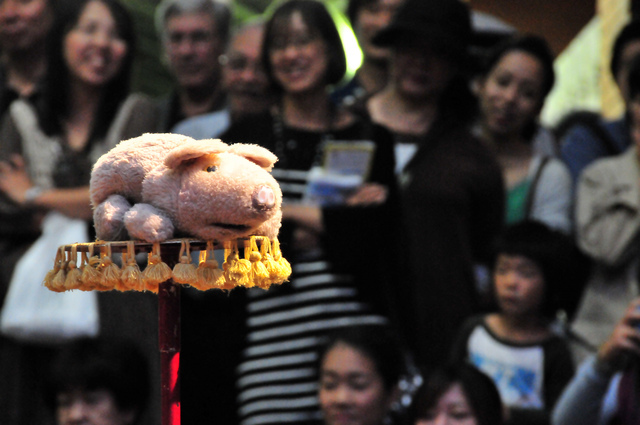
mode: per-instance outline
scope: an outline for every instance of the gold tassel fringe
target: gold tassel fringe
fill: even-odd
[[[122,255],[122,269],[113,261],[111,242],[99,242],[87,244],[75,244],[58,249],[52,270],[47,273],[43,283],[49,289],[56,292],[78,289],[85,291],[95,290],[144,291],[158,292],[159,284],[172,278],[175,283],[189,285],[200,290],[218,289],[230,290],[238,286],[250,288],[255,286],[267,290],[272,284],[280,284],[287,281],[291,273],[291,265],[282,255],[279,240],[260,236],[254,236],[244,241],[243,254],[241,259],[237,240],[224,242],[224,261],[221,268],[216,260],[213,241],[208,241],[205,249],[200,251],[198,265],[193,264],[191,258],[191,247],[188,239],[182,240],[179,255],[179,262],[172,269],[161,259],[161,248],[159,243],[153,244],[152,251],[148,254],[147,265],[142,272],[136,261],[135,241],[129,241]],[[100,253],[94,255],[95,247],[100,244]],[[83,248],[78,259],[78,251],[81,245]]]
[[[142,274],[144,283],[146,289],[157,294],[159,288],[159,284],[170,279],[172,276],[172,270],[167,264],[162,261],[161,256],[160,243],[154,243],[152,250],[148,257],[148,264]]]

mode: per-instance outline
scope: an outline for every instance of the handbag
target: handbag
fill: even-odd
[[[60,246],[78,242],[88,242],[87,224],[84,220],[73,219],[56,212],[49,212],[43,220],[42,234],[29,248],[16,264],[0,316],[0,331],[3,335],[27,342],[48,343],[56,343],[83,336],[96,337],[99,331],[99,321],[96,292],[69,291],[59,293],[50,291],[43,284],[45,276],[50,269]]]

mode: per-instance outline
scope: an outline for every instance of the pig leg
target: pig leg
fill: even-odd
[[[135,205],[125,214],[124,221],[130,236],[135,239],[151,243],[155,242],[159,242],[172,238],[174,231],[174,227],[170,218],[160,210],[148,204],[140,203]]]
[[[131,208],[131,204],[121,195],[114,194],[109,196],[106,200],[98,205],[94,210],[93,216],[97,237],[102,240],[111,241],[123,240],[127,239],[126,230],[124,227],[124,217],[126,212]]]

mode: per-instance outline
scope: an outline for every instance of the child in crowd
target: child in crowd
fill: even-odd
[[[461,329],[454,347],[454,360],[468,360],[492,378],[499,389],[503,403],[508,407],[507,423],[518,424],[543,424],[549,422],[549,413],[564,387],[573,375],[574,367],[568,343],[553,330],[552,324],[563,303],[565,285],[572,286],[567,272],[573,271],[579,254],[570,240],[566,236],[536,221],[525,221],[507,228],[497,246],[493,273],[495,297],[498,308],[496,312],[469,319]]]
[[[45,399],[55,414],[57,425],[93,424],[98,425],[138,425],[147,405],[150,387],[148,361],[135,345],[127,340],[111,338],[101,339],[81,338],[62,346],[54,357],[50,373],[46,380],[45,389]]]

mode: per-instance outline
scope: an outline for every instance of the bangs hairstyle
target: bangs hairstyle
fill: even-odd
[[[494,269],[499,255],[521,256],[535,262],[542,272],[544,281],[544,296],[540,312],[547,318],[553,318],[561,308],[571,316],[576,308],[580,293],[584,285],[589,269],[587,257],[582,254],[569,236],[542,223],[534,220],[526,220],[509,226],[497,240],[494,248],[492,265]]]
[[[76,390],[84,391],[105,390],[110,392],[120,410],[135,410],[140,417],[147,403],[150,390],[150,384],[149,365],[147,360],[133,343],[123,339],[87,338],[82,338],[63,345],[54,357],[50,372],[45,381],[45,401],[54,412],[57,406],[57,396],[61,393]]]
[[[270,56],[275,35],[287,29],[290,25],[290,17],[298,11],[312,35],[319,37],[326,45],[325,54],[328,60],[325,82],[328,85],[334,85],[341,81],[346,71],[346,57],[342,42],[334,22],[326,7],[321,2],[314,0],[291,0],[285,2],[276,9],[266,24],[261,56],[265,71],[273,87],[277,92],[282,93],[283,89],[274,79]]]
[[[526,34],[508,38],[489,51],[483,63],[482,73],[485,78],[503,57],[509,53],[516,51],[524,52],[532,56],[538,60],[542,68],[543,73],[542,92],[541,103],[546,97],[553,87],[555,82],[555,74],[553,66],[554,62],[554,56],[548,44],[544,38],[534,35]]]
[[[467,363],[459,364],[437,369],[428,374],[423,374],[426,378],[423,384],[415,394],[409,410],[409,418],[414,424],[417,420],[429,417],[429,411],[435,407],[442,396],[455,384],[459,384],[461,387],[478,425],[500,425],[504,424],[503,415],[503,407],[499,393],[493,381],[486,375],[472,365]]]
[[[336,346],[343,344],[358,351],[371,360],[382,379],[386,391],[390,393],[398,383],[400,378],[407,370],[405,353],[396,335],[387,325],[356,325],[338,329],[330,335],[327,342],[322,348],[319,358],[318,371],[322,372],[322,365],[328,353]]]
[[[68,116],[70,100],[70,73],[64,54],[64,45],[66,36],[77,24],[80,17],[89,3],[95,1],[102,3],[108,8],[116,24],[116,28],[119,36],[127,45],[127,50],[119,71],[102,89],[102,96],[90,135],[90,142],[105,135],[120,105],[129,94],[131,74],[136,45],[134,28],[132,20],[128,12],[122,4],[115,0],[65,0],[57,2],[57,17],[49,37],[48,54],[48,64],[43,93],[43,104],[39,116],[41,129],[49,136],[62,134],[62,120]]]
[[[503,57],[512,52],[524,52],[534,57],[540,63],[542,70],[542,90],[541,97],[539,101],[539,108],[541,109],[547,96],[555,84],[554,56],[548,44],[544,38],[535,35],[527,34],[525,35],[518,35],[507,39],[500,43],[490,50],[482,63],[482,69],[481,73],[482,79],[485,79]],[[529,141],[534,137],[539,125],[535,119],[525,125],[522,132],[525,140]]]

